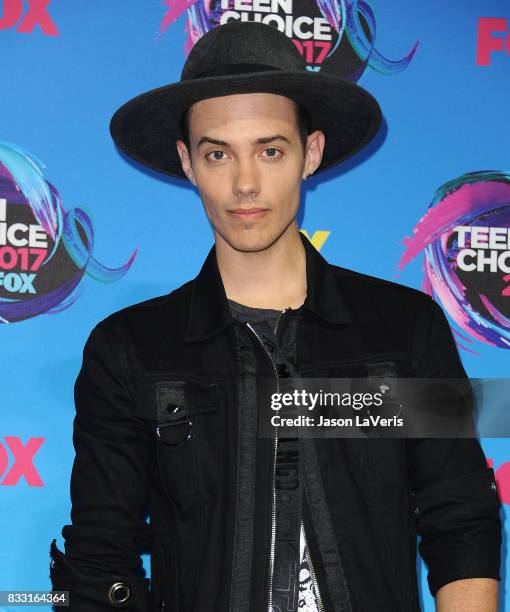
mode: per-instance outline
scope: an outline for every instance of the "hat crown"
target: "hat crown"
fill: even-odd
[[[214,27],[201,37],[195,44],[188,56],[181,73],[181,81],[227,74],[240,74],[248,72],[271,70],[296,71],[306,71],[306,64],[297,48],[290,38],[272,25],[255,22],[230,21],[223,25]]]
[[[202,100],[246,93],[269,93],[286,97],[299,104],[309,112],[311,121],[310,130],[323,129],[327,135],[321,163],[314,173],[317,174],[351,157],[374,137],[382,121],[381,108],[370,93],[348,80],[320,71],[309,71],[295,43],[275,26],[268,23],[231,21],[223,25],[215,26],[199,39],[189,53],[182,71],[180,80],[143,93],[128,101],[116,111],[110,122],[110,131],[116,145],[131,158],[153,170],[177,177],[186,179],[177,147],[171,145],[183,137],[181,120],[185,112],[194,104]]]

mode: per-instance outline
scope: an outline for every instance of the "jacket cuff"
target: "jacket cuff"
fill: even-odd
[[[422,538],[419,545],[419,550],[429,569],[427,578],[430,592],[435,597],[439,589],[447,583],[468,578],[492,578],[500,581],[500,551],[502,538],[500,512],[501,504],[497,491],[493,469],[487,468],[423,489],[417,497],[418,519],[417,527]]]
[[[54,591],[69,591],[69,611],[74,612],[90,612],[111,611],[116,608],[120,608],[129,612],[148,612],[151,608],[150,579],[146,578],[135,578],[127,576],[114,574],[107,576],[103,575],[96,577],[84,573],[76,568],[65,555],[56,547],[56,539],[52,539],[50,550],[50,577]]]
[[[475,578],[491,578],[499,581],[501,580],[498,569],[494,566],[491,571],[490,567],[490,563],[476,565],[476,563],[469,566],[471,567],[464,568],[462,572],[456,571],[452,571],[448,572],[446,568],[440,573],[439,578],[432,578],[430,573],[428,578],[429,590],[434,598],[441,587],[451,582],[464,579]]]

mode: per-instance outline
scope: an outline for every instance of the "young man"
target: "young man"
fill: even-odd
[[[212,29],[196,43],[185,64],[180,82],[144,94],[127,103],[113,117],[111,129],[115,141],[129,156],[154,169],[190,180],[197,188],[214,232],[214,243],[197,277],[168,294],[114,313],[96,326],[85,345],[83,365],[76,383],[75,458],[72,476],[72,524],[64,526],[65,555],[51,542],[51,576],[54,589],[69,590],[71,610],[86,611],[124,607],[134,611],[225,612],[415,612],[420,610],[415,567],[417,533],[421,535],[420,550],[428,565],[428,582],[440,612],[496,612],[501,540],[500,505],[493,474],[476,439],[314,438],[259,436],[257,428],[261,407],[260,380],[270,378],[278,386],[289,376],[322,378],[355,376],[466,377],[441,307],[420,291],[329,264],[296,227],[302,180],[349,157],[376,134],[381,117],[377,102],[359,86],[331,76],[309,73],[291,40],[271,26],[250,22],[232,22]],[[151,585],[144,575],[139,552],[151,549]]]

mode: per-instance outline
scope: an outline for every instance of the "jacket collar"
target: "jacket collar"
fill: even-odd
[[[233,318],[231,314],[216,258],[215,244],[210,250],[198,274],[193,281],[191,300],[185,336],[185,341],[190,342],[202,340],[208,338],[233,322]],[[345,305],[330,264],[325,259],[317,250],[303,233],[299,232],[305,250],[306,258],[307,295],[302,308],[312,312],[323,320],[333,323],[350,323]]]

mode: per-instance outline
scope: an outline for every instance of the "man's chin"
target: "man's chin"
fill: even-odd
[[[241,237],[237,236],[224,238],[228,245],[233,249],[237,251],[246,253],[255,252],[260,252],[268,249],[277,241],[279,234],[274,235],[245,236]]]

